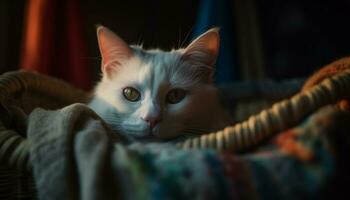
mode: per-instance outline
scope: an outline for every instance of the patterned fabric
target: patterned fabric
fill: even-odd
[[[334,172],[334,157],[329,148],[327,137],[330,123],[334,114],[333,110],[327,109],[310,118],[304,123],[299,126],[285,132],[272,140],[272,144],[254,153],[249,153],[239,156],[228,152],[220,153],[210,150],[182,150],[166,145],[153,144],[149,145],[134,144],[126,148],[120,145],[116,146],[120,168],[125,179],[128,183],[124,189],[125,193],[139,199],[314,199],[322,197],[322,191],[327,187],[327,183]]]
[[[264,145],[260,145],[258,149],[240,155],[229,152],[218,152],[208,149],[196,150],[180,149],[170,144],[144,144],[136,143],[126,146],[111,140],[112,134],[98,116],[87,107],[81,104],[76,104],[57,111],[46,111],[42,109],[37,109],[31,113],[29,120],[29,133],[28,137],[31,145],[31,160],[33,164],[35,181],[40,199],[194,199],[315,199],[326,198],[345,192],[348,171],[348,157],[350,138],[348,133],[350,121],[350,113],[337,111],[333,108],[325,108],[310,117],[298,126],[279,134]]]

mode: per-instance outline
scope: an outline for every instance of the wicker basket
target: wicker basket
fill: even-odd
[[[298,122],[304,117],[323,105],[334,103],[341,99],[349,99],[347,92],[350,87],[350,73],[348,72],[328,80],[318,86],[307,93],[294,96],[292,99],[283,101],[253,117],[249,117],[265,108],[270,107],[272,103],[291,96],[297,92],[302,83],[301,80],[278,83],[273,82],[237,83],[220,87],[223,104],[229,109],[238,121],[242,122],[214,133],[210,133],[196,138],[191,138],[177,144],[182,148],[200,148],[207,147],[219,149],[226,149],[237,151],[259,143],[263,139]],[[73,103],[79,102],[83,103],[88,101],[89,97],[88,93],[78,89],[58,79],[30,72],[19,71],[2,74],[0,78],[0,178],[0,199],[27,199],[36,198],[28,152],[29,147],[26,139],[25,118],[36,106],[48,109],[57,109]],[[288,121],[283,118],[288,115]]]
[[[28,150],[28,145],[25,139],[25,125],[26,115],[30,113],[34,108],[39,107],[50,109],[56,109],[75,102],[86,102],[88,95],[84,92],[60,80],[35,73],[20,71],[6,73],[0,76],[0,161],[0,199],[36,199],[35,185],[31,174]]]

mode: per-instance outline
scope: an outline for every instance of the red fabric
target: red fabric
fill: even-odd
[[[79,5],[79,0],[28,0],[23,45],[23,49],[20,66],[22,69],[31,70],[61,78],[83,89],[90,89],[92,84],[86,59],[86,49],[82,27],[82,21],[80,15]]]

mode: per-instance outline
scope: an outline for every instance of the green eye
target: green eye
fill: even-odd
[[[125,98],[129,101],[135,102],[139,100],[140,98],[140,92],[134,88],[130,87],[127,87],[123,89],[123,94]]]
[[[169,91],[166,97],[166,102],[172,104],[174,104],[178,103],[183,100],[186,95],[186,91],[181,89],[174,89]]]

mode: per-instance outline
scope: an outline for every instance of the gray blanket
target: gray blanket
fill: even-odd
[[[118,187],[116,182],[117,178],[112,178],[118,176],[116,170],[111,170],[111,158],[113,143],[118,139],[98,116],[86,106],[82,104],[75,104],[56,111],[48,111],[41,109],[37,109],[32,112],[29,117],[28,138],[31,146],[30,153],[32,162],[34,166],[34,175],[38,190],[39,199],[115,199],[118,195]]]
[[[148,144],[134,143],[130,145],[123,144],[122,138],[118,138],[90,108],[82,104],[74,104],[56,111],[49,111],[38,108],[31,113],[29,118],[28,137],[30,144],[30,153],[34,171],[34,176],[39,199],[82,199],[86,200],[117,199],[225,199],[231,195],[227,195],[231,186],[230,182],[224,178],[224,171],[215,169],[221,167],[220,161],[212,151],[202,151],[196,150],[192,151],[178,149],[174,145],[153,143]],[[213,175],[207,175],[208,171],[214,171]],[[222,179],[222,183],[218,184],[217,181]],[[250,183],[248,185],[240,184],[249,188]]]
[[[121,144],[122,138],[118,138],[92,110],[83,104],[74,104],[56,111],[49,111],[38,108],[31,113],[29,118],[28,137],[30,144],[30,153],[34,171],[34,176],[39,199],[82,199],[86,200],[115,199],[226,199],[245,191],[240,197],[254,196],[253,192],[245,192],[252,190],[251,183],[244,180],[250,177],[242,174],[234,180],[240,182],[239,186],[245,189],[231,190],[232,184],[223,167],[225,163],[218,154],[209,150],[186,150],[178,149],[174,145],[153,143],[148,144],[134,143],[130,145]],[[239,166],[245,166],[235,162]]]

